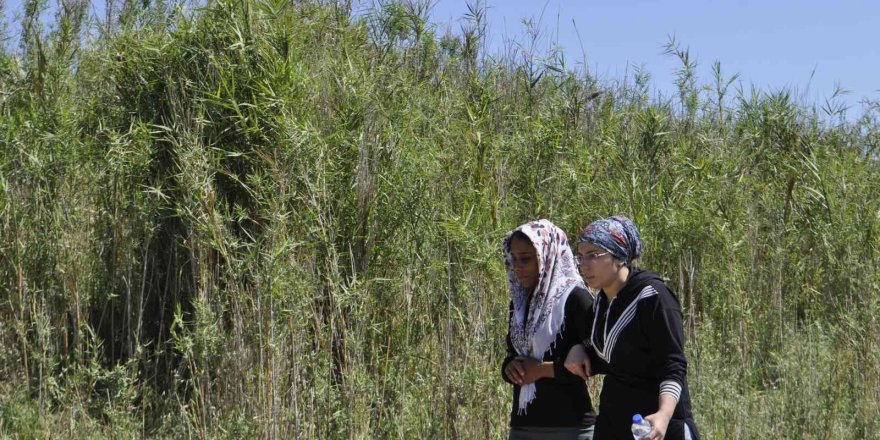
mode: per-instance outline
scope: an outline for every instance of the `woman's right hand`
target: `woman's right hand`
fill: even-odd
[[[564,363],[565,368],[574,374],[586,380],[589,380],[590,368],[590,362],[584,346],[580,344],[575,344],[570,350]]]

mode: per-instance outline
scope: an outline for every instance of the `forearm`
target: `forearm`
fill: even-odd
[[[585,349],[590,362],[591,371],[589,373],[590,376],[598,375],[607,373],[607,363],[596,354],[594,348],[591,346],[586,346]]]
[[[552,362],[542,362],[537,365],[538,371],[537,378],[555,378],[554,363]]]
[[[659,397],[659,405],[658,414],[661,414],[668,419],[672,417],[673,414],[678,401],[675,397],[669,394],[661,394]]]
[[[544,361],[539,361],[531,358],[527,363],[527,370],[526,377],[527,375],[526,383],[530,383],[545,378],[555,378],[554,366],[554,362]]]
[[[655,307],[645,310],[650,313],[643,317],[645,321],[650,322],[649,341],[652,351],[653,362],[658,364],[661,382],[659,389],[660,396],[670,396],[674,402],[678,401],[686,382],[687,362],[684,352],[684,338],[682,325],[681,312],[671,296],[664,293],[657,296]]]

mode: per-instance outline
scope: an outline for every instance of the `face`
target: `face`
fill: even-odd
[[[538,266],[537,253],[531,242],[520,238],[515,238],[510,241],[510,252],[512,256],[513,269],[519,281],[525,289],[530,289],[534,288],[538,281]]]
[[[582,276],[590,288],[598,290],[610,286],[617,277],[621,266],[605,249],[590,243],[579,243],[578,248],[579,270]]]

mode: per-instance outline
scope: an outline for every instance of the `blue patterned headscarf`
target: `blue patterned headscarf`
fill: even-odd
[[[633,221],[627,217],[619,215],[605,218],[595,221],[584,229],[579,239],[579,243],[590,243],[605,249],[616,259],[628,265],[643,254],[644,244],[641,239],[639,230]]]

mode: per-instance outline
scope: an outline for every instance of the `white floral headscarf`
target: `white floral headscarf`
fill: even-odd
[[[564,310],[568,296],[575,287],[586,288],[584,283],[577,270],[566,233],[546,219],[540,219],[520,226],[506,235],[504,241],[505,264],[507,271],[508,284],[513,304],[513,312],[509,329],[511,342],[518,355],[541,360],[562,329],[565,314]],[[517,232],[521,232],[527,236],[535,247],[538,261],[539,278],[531,297],[520,283],[514,271],[510,247],[511,236]],[[534,383],[520,387],[518,412],[525,413],[527,405],[534,399],[536,390]],[[528,300],[528,316],[525,315]]]

